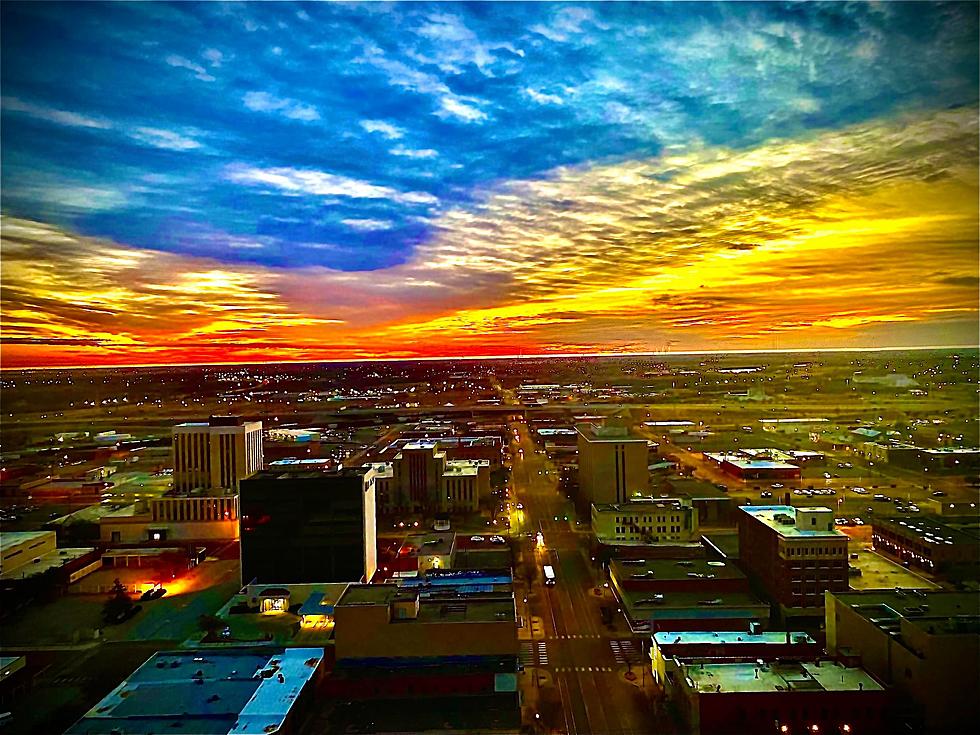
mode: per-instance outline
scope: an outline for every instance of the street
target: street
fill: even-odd
[[[512,444],[514,459],[512,482],[516,499],[524,505],[520,552],[527,588],[518,574],[519,611],[527,622],[522,632],[522,659],[526,668],[521,680],[527,706],[525,720],[536,724],[540,731],[560,733],[632,733],[671,732],[672,722],[654,717],[654,687],[644,662],[646,654],[641,640],[632,638],[623,615],[616,613],[609,628],[601,622],[600,609],[604,604],[616,610],[616,601],[603,584],[589,554],[588,526],[577,527],[571,503],[557,492],[557,475],[548,465],[546,457],[537,453],[526,423],[514,421],[512,428],[520,439]],[[548,563],[555,569],[556,582],[552,587],[544,585],[542,569]],[[528,589],[527,604],[522,610],[521,590]]]

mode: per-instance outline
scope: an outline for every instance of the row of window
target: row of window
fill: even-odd
[[[658,522],[668,522],[679,523],[683,521],[683,516],[672,514],[669,516],[663,515],[651,516],[653,515],[641,516],[616,516],[614,521],[618,524],[635,523],[647,522],[645,523]]]
[[[677,525],[668,526],[664,525],[655,527],[649,526],[616,526],[616,534],[620,535],[625,534],[650,534],[655,533],[662,534],[666,533],[677,534],[681,533],[681,526]]]
[[[786,556],[839,556],[847,553],[847,549],[846,545],[836,545],[829,547],[796,547],[790,546],[785,549]]]

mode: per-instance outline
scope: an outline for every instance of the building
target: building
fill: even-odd
[[[491,461],[484,459],[449,459],[438,441],[416,441],[404,444],[391,462],[368,465],[376,471],[380,512],[385,515],[401,513],[431,513],[436,512],[465,513],[478,511],[481,503],[489,502]]]
[[[734,526],[735,511],[737,507],[732,498],[727,495],[727,489],[723,486],[692,477],[680,477],[668,476],[664,481],[664,489],[675,495],[685,499],[689,498],[698,515],[699,525],[704,526],[720,526],[729,527]]]
[[[614,559],[609,562],[609,576],[611,587],[621,603],[628,622],[635,633],[690,630],[695,631],[747,631],[755,625],[767,626],[769,619],[769,607],[752,593],[748,579],[739,569],[730,563],[704,558],[666,559]]]
[[[875,517],[872,526],[872,542],[875,549],[895,557],[904,562],[932,573],[945,573],[959,570],[968,574],[975,573],[980,565],[980,537],[977,515],[961,518],[926,515],[905,515],[892,517]]]
[[[437,431],[434,437],[427,431],[423,437],[421,432],[406,431],[397,439],[387,446],[381,454],[381,458],[389,460],[403,450],[406,445],[419,443],[420,438],[438,443],[440,451],[445,452],[448,461],[469,459],[474,460],[485,460],[489,462],[491,469],[499,468],[502,464],[504,442],[501,437],[496,435],[476,436],[452,436],[440,435]]]
[[[647,496],[649,492],[648,447],[646,439],[631,435],[629,428],[618,420],[611,420],[601,426],[591,423],[577,424],[579,486],[577,502],[581,513],[588,513],[592,504],[625,503],[635,495]]]
[[[513,556],[510,546],[503,537],[496,535],[484,536],[478,535],[458,534],[455,539],[454,557],[452,561],[452,568],[458,570],[468,570],[513,569]]]
[[[258,421],[246,422],[241,416],[211,416],[208,422],[185,423],[175,426],[173,431],[174,489],[180,493],[198,489],[222,489],[229,492],[238,492],[240,481],[263,468],[262,424]]]
[[[22,582],[49,580],[57,585],[66,586],[73,583],[102,566],[101,556],[94,547],[66,548],[57,548],[55,531],[29,531],[25,532],[0,532],[0,579],[4,590],[15,588]]]
[[[102,543],[114,545],[126,545],[157,544],[167,541],[186,544],[233,540],[239,538],[239,509],[238,496],[233,494],[199,494],[196,490],[189,495],[180,495],[169,493],[161,497],[144,500],[105,513],[99,519],[99,535]]]
[[[821,646],[807,634],[802,632],[690,631],[660,631],[651,637],[649,653],[654,681],[662,687],[675,682],[677,669],[680,664],[694,659],[707,660],[717,663],[750,662],[756,661],[771,662],[781,658],[796,660],[817,660],[823,652]]]
[[[672,541],[687,542],[699,538],[698,515],[690,501],[673,498],[655,499],[648,498],[610,504],[593,504],[591,509],[592,531],[599,543],[608,544],[637,543],[645,544]]]
[[[350,468],[329,473],[312,470],[281,471],[265,470],[240,483],[242,584],[256,583],[277,584],[298,583],[355,582],[372,579],[377,567],[375,489],[375,472],[370,469]]]
[[[938,474],[965,474],[974,472],[980,468],[980,448],[952,447],[925,448],[892,440],[887,442],[878,441],[861,444],[854,448],[856,453],[871,461],[882,462],[899,467]]]
[[[351,584],[334,608],[336,665],[329,683],[331,694],[343,699],[463,696],[478,696],[486,702],[516,709],[520,706],[517,690],[518,645],[515,602],[509,573],[432,571],[417,580],[406,580],[406,586]]]
[[[740,564],[758,590],[776,606],[780,619],[796,616],[822,616],[824,591],[841,592],[848,590],[848,536],[835,529],[832,509],[820,507],[762,506],[742,506],[738,519]]]
[[[158,652],[123,681],[68,730],[66,735],[107,735],[111,733],[138,735],[166,732],[194,733],[198,735],[258,735],[295,733],[314,700],[324,677],[324,650],[320,648],[295,648],[279,650],[230,649],[187,650]]]
[[[450,569],[454,567],[455,545],[455,534],[451,532],[431,532],[422,534],[412,534],[406,537],[399,548],[394,559],[389,562],[388,569],[395,577],[412,576],[430,569]]]
[[[909,726],[906,731],[929,733],[965,732],[980,716],[980,700],[977,696],[977,682],[980,678],[980,598],[976,593],[894,589],[826,594],[826,648],[831,655],[860,659],[862,666],[895,691],[895,706]]]
[[[736,457],[730,455],[720,462],[720,470],[741,480],[772,480],[776,479],[783,480],[798,480],[801,476],[801,470],[798,466],[786,462],[764,459],[751,459]]]
[[[687,726],[687,731],[695,735],[757,735],[761,733],[795,733],[839,735],[846,733],[869,735],[887,732],[885,725],[888,697],[882,686],[863,669],[832,662],[794,662],[735,663],[689,662],[678,665],[673,681],[668,684],[667,693]]]

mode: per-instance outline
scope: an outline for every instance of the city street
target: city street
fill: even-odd
[[[600,607],[606,604],[616,610],[616,601],[600,580],[598,571],[591,562],[586,526],[577,531],[571,503],[557,492],[557,477],[544,455],[538,454],[525,422],[511,424],[520,440],[512,444],[514,456],[513,485],[517,500],[524,505],[526,533],[521,538],[522,573],[533,569],[526,607],[522,610],[530,632],[522,637],[522,659],[526,669],[521,681],[529,707],[526,717],[545,732],[578,733],[641,733],[673,731],[671,721],[654,718],[654,687],[643,663],[645,655],[641,640],[632,638],[624,618],[617,612],[609,628],[601,622]],[[556,585],[545,587],[542,569],[546,563],[555,568]],[[518,594],[525,589],[518,574]]]

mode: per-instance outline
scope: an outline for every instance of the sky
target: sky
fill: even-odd
[[[974,3],[202,3],[3,3],[0,9],[2,191],[0,233],[0,366],[22,367],[707,350],[859,348],[978,344],[978,5]]]

